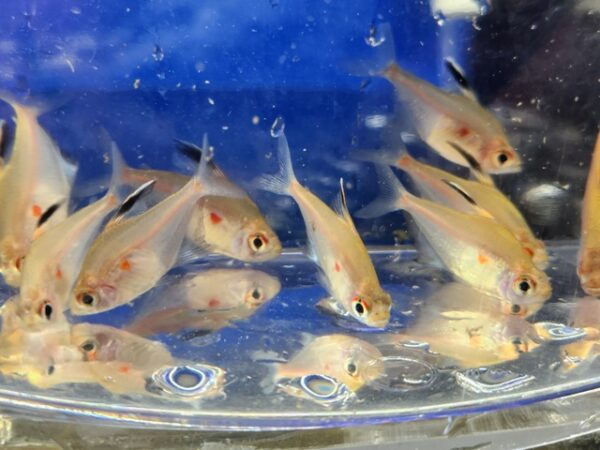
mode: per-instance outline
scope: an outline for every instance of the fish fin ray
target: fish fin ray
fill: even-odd
[[[210,253],[207,248],[199,247],[196,241],[192,242],[187,241],[183,243],[183,244],[178,254],[175,266],[182,266],[196,261],[200,259],[204,258]]]
[[[341,218],[346,222],[356,235],[359,235],[352,218],[348,208],[344,185],[343,178],[340,178],[340,191],[334,202],[332,206],[333,211]]]
[[[375,200],[355,213],[355,216],[361,218],[371,218],[378,217],[403,208],[403,199],[406,194],[406,191],[392,170],[386,166],[376,165],[376,170],[379,177],[380,194]]]
[[[474,91],[470,85],[469,81],[464,72],[456,63],[449,58],[445,58],[444,62],[447,69],[459,86],[461,91],[465,96],[474,101],[478,103],[477,97]]]
[[[278,139],[278,149],[279,171],[276,175],[264,175],[258,178],[257,183],[259,188],[276,194],[285,195],[289,195],[290,185],[297,180],[292,165],[290,151],[287,139],[283,131]]]

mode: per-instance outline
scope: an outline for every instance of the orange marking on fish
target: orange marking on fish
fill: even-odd
[[[208,305],[210,308],[214,308],[217,307],[220,303],[221,302],[217,299],[213,299],[215,298],[209,300]]]
[[[411,158],[407,155],[405,154],[398,159],[396,163],[398,167],[406,167],[410,164],[411,160]]]
[[[478,260],[479,264],[485,264],[490,261],[489,260],[488,257],[481,253],[479,253],[478,256]]]
[[[62,277],[62,272],[60,268],[56,268],[55,275],[55,276],[57,279],[61,279]]]
[[[131,368],[127,365],[123,365],[118,368],[118,371],[125,374],[129,373],[130,369]]]
[[[42,210],[40,206],[36,204],[35,203],[32,207],[32,213],[34,217],[40,217],[42,214]]]
[[[92,351],[87,353],[87,361],[95,361],[96,359],[96,350],[94,350]]]
[[[530,257],[533,257],[534,255],[534,253],[532,249],[528,247],[523,247],[524,252]]]
[[[335,267],[334,267],[336,272],[340,272],[341,271],[341,267],[338,261],[335,262]]]
[[[460,137],[465,137],[469,135],[470,134],[470,130],[469,129],[465,127],[462,127],[457,130],[457,135]]]
[[[211,212],[210,215],[210,219],[212,223],[216,225],[222,221],[222,217],[215,213]]]
[[[131,270],[131,268],[130,264],[128,260],[123,260],[120,265],[121,270],[127,271]]]

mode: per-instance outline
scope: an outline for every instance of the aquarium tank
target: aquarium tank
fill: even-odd
[[[597,183],[600,179],[599,108],[600,86],[600,6],[597,1],[438,0],[374,1],[307,0],[193,1],[4,0],[0,17],[0,258],[2,317],[0,336],[0,406],[31,417],[55,416],[106,424],[213,430],[260,430],[326,428],[452,417],[530,404],[598,388],[599,303]]]

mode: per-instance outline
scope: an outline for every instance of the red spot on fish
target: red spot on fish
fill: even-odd
[[[131,270],[131,267],[129,261],[125,259],[125,260],[122,261],[120,265],[121,270],[127,271]]]
[[[341,268],[341,267],[338,261],[336,261],[335,264],[335,270],[336,272],[340,272]]]
[[[478,256],[478,260],[479,264],[485,264],[490,261],[489,260],[488,257],[481,253],[479,253]]]
[[[42,210],[40,206],[36,204],[35,203],[32,207],[32,213],[34,217],[40,217],[42,213]]]
[[[118,371],[125,374],[129,373],[130,369],[131,368],[127,365],[123,365],[118,368]]]
[[[218,306],[219,306],[220,302],[218,299],[213,299],[215,298],[211,299],[210,299],[208,303],[209,308],[214,308]]]
[[[62,273],[61,269],[57,267],[55,272],[55,276],[57,279],[61,279],[62,277]]]
[[[324,367],[325,370],[328,371],[330,370],[330,366],[329,364],[325,364]]]
[[[470,134],[470,130],[469,129],[465,127],[462,127],[457,130],[457,135],[460,137],[465,137],[469,135]]]
[[[222,217],[215,213],[211,212],[210,215],[210,219],[213,224],[217,224],[221,222],[222,221]]]
[[[534,255],[534,253],[532,249],[528,247],[523,247],[524,252],[530,257],[533,257]]]

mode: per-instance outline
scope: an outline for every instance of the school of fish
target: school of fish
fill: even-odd
[[[3,305],[0,338],[0,372],[44,389],[71,383],[97,384],[115,394],[163,395],[171,391],[190,392],[171,383],[176,374],[201,373],[212,385],[202,387],[204,398],[223,395],[227,371],[208,364],[178,360],[163,343],[150,339],[162,333],[190,333],[192,339],[249,320],[263,305],[277,297],[282,287],[279,278],[248,266],[242,269],[213,267],[179,277],[169,272],[213,253],[249,264],[278,259],[283,244],[253,199],[215,164],[206,134],[202,146],[178,140],[175,148],[195,166],[193,174],[130,167],[106,132],[102,133],[103,150],[109,154],[112,173],[109,186],[85,206],[72,212],[70,202],[78,165],[68,160],[38,120],[41,110],[6,97],[14,112],[14,138],[7,152],[8,119],[0,122],[0,275],[15,292]],[[358,158],[375,164],[380,196],[353,215],[370,219],[402,209],[410,215],[427,245],[455,280],[428,297],[416,321],[404,330],[368,339],[337,333],[306,338],[301,348],[285,361],[271,362],[269,381],[285,394],[306,399],[352,398],[362,387],[384,382],[387,371],[379,345],[400,349],[421,342],[434,354],[438,367],[476,368],[515,360],[549,341],[553,324],[529,321],[552,295],[551,280],[545,272],[550,259],[543,242],[536,236],[517,207],[495,184],[491,176],[522,171],[523,163],[499,121],[478,100],[459,68],[448,60],[445,66],[457,82],[460,93],[443,91],[391,62],[376,73],[390,82],[422,141],[446,160],[470,171],[469,179],[417,160],[407,150],[362,152]],[[330,206],[297,179],[284,129],[277,136],[278,173],[260,176],[257,188],[295,200],[306,229],[306,256],[314,263],[319,281],[329,296],[321,303],[327,310],[369,328],[387,329],[395,301],[381,281],[349,209],[343,179],[335,202]],[[588,298],[580,300],[571,315],[573,326],[581,329],[585,339],[564,344],[562,351],[565,371],[598,354],[597,297],[600,291],[600,140],[599,133],[583,199],[580,248],[577,273]],[[128,305],[141,309],[123,328],[82,322],[80,317],[97,314]],[[410,179],[410,193],[392,167]]]

